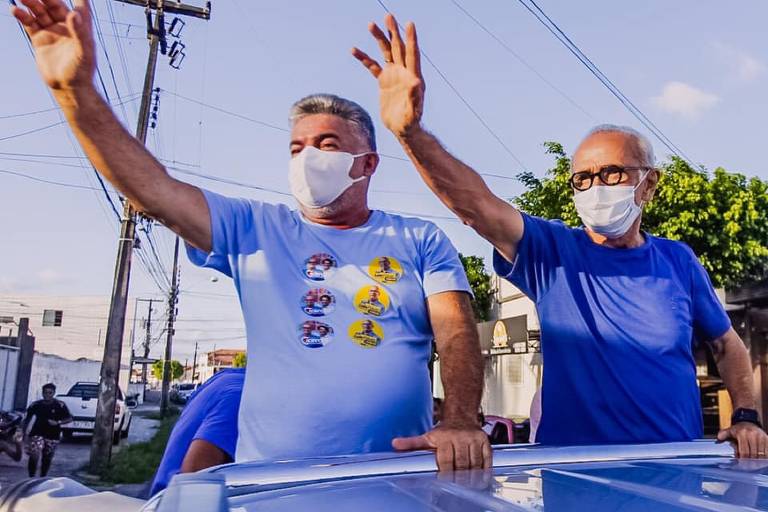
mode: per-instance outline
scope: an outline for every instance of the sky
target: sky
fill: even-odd
[[[481,172],[502,176],[486,178],[496,194],[509,199],[522,191],[514,176],[526,169],[541,177],[553,162],[541,144],[555,139],[571,152],[588,129],[599,123],[617,123],[648,132],[518,1],[421,0],[272,1],[214,0],[210,22],[187,17],[180,37],[186,57],[177,71],[161,56],[155,85],[160,88],[157,127],[150,131],[148,146],[179,178],[224,194],[295,204],[287,194],[288,133],[287,113],[291,103],[308,94],[326,91],[353,99],[368,109],[375,118],[382,161],[372,183],[371,206],[432,218],[448,235],[461,252],[490,258],[490,246],[459,222],[427,191],[395,140],[378,121],[378,93],[375,81],[349,53],[352,45],[378,54],[366,23],[383,20],[385,4],[403,23],[414,20],[419,33],[427,91],[424,124],[458,157]],[[730,3],[708,0],[617,2],[590,0],[575,2],[539,0],[538,5],[663,132],[696,163],[768,179],[763,152],[768,114],[768,47],[764,27],[768,4],[758,0]],[[107,295],[111,290],[119,225],[84,159],[37,74],[32,57],[13,18],[0,11],[0,46],[5,70],[0,93],[0,294]],[[192,266],[182,254],[179,317],[174,353],[178,359],[190,358],[197,340],[201,349],[245,347],[241,315],[230,279]],[[101,33],[98,58],[102,81],[120,119],[134,130],[147,53],[143,9],[115,1],[94,0]],[[147,298],[164,295],[140,262],[132,270],[131,296]],[[172,263],[173,235],[157,224],[151,234],[167,280]],[[265,191],[194,177],[192,172],[272,190]],[[663,161],[670,152],[654,139],[657,156]],[[145,243],[142,252],[151,260],[151,248]]]

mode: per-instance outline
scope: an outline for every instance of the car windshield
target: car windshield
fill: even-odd
[[[97,399],[99,392],[99,385],[96,383],[78,383],[73,386],[65,396],[72,397],[77,397],[87,399]],[[123,400],[123,395],[119,387],[116,391],[116,398],[119,400]]]
[[[66,396],[72,397],[76,397],[93,399],[98,398],[98,384],[77,384],[72,387],[69,391]]]
[[[194,390],[195,386],[194,384],[179,384],[178,389],[184,391]]]

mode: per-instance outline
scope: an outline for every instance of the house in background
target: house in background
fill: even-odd
[[[223,368],[233,368],[235,357],[239,354],[246,354],[246,349],[217,349],[207,353],[202,364],[200,364],[198,373],[201,383],[206,381]]]

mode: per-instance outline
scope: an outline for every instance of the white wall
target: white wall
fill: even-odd
[[[57,394],[65,394],[73,384],[79,381],[90,381],[99,382],[100,376],[101,361],[87,359],[71,360],[54,355],[35,352],[33,359],[28,399],[28,403],[40,399],[42,395],[42,386],[50,382],[56,385]],[[127,365],[123,365],[120,374],[120,386],[123,391],[127,391],[128,375]]]

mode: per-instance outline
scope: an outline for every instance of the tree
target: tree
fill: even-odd
[[[175,380],[181,377],[184,372],[184,368],[180,362],[176,360],[170,360],[171,377],[171,381]],[[162,380],[163,376],[163,361],[159,360],[152,364],[152,372],[154,377],[159,380]]]
[[[242,352],[236,354],[233,359],[233,367],[236,368],[245,368],[247,363],[247,358],[246,353]]]
[[[715,286],[733,287],[765,277],[768,273],[768,183],[755,177],[750,178],[718,168],[712,173],[691,168],[686,162],[673,156],[670,161],[661,166],[662,175],[655,198],[646,206],[643,216],[643,229],[655,235],[685,242],[692,248],[709,274]],[[517,175],[526,188],[525,192],[513,200],[514,204],[527,213],[551,219],[560,219],[570,226],[580,226],[581,222],[575,209],[568,180],[570,173],[570,162],[561,144],[554,142],[546,142],[547,153],[555,155],[555,166],[541,179],[528,172]]]
[[[496,289],[492,288],[491,277],[486,271],[483,257],[474,256],[464,256],[460,254],[460,258],[468,278],[470,286],[474,295],[472,302],[472,307],[477,321],[486,321],[490,319],[490,311]]]

